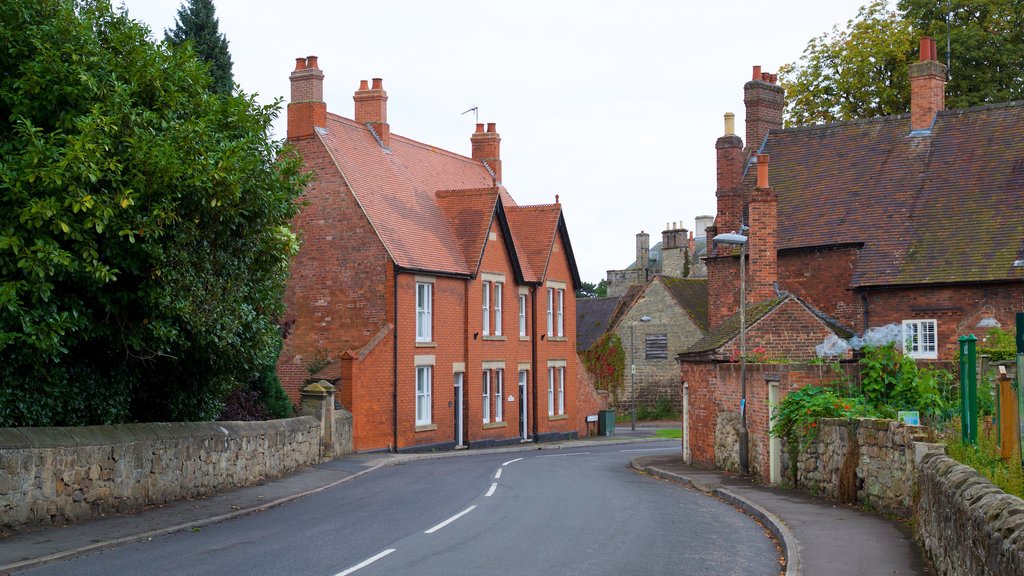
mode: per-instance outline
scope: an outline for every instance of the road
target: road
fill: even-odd
[[[575,449],[477,454],[417,461],[385,468],[336,487],[263,512],[189,532],[177,533],[20,573],[33,575],[190,574],[287,574],[325,576],[504,574],[611,574],[778,575],[777,548],[758,525],[737,510],[704,495],[627,470],[633,456],[679,451],[678,440],[655,443],[590,447]]]

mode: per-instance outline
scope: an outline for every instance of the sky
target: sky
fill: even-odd
[[[684,2],[679,0],[514,0],[390,0],[386,1],[214,0],[220,27],[230,44],[235,82],[263,103],[289,98],[289,75],[298,56],[318,55],[328,112],[353,117],[352,95],[362,79],[381,78],[388,95],[388,116],[391,132],[468,156],[475,122],[495,122],[501,137],[503,183],[519,204],[547,204],[559,195],[582,280],[598,283],[609,269],[622,269],[635,259],[635,234],[646,230],[654,245],[670,221],[692,231],[696,215],[715,215],[715,140],[723,134],[723,114],[734,111],[738,135],[744,136],[742,89],[755,64],[770,72],[799,59],[808,41],[838,25],[842,28],[868,0],[834,0],[810,3],[805,0]],[[173,0],[111,0],[126,7],[131,17],[148,25],[158,39],[173,25],[180,2]],[[286,135],[283,110],[274,136]],[[479,118],[463,111],[478,107]]]

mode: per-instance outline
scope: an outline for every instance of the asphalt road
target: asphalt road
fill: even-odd
[[[465,456],[417,461],[385,469],[267,511],[190,532],[174,534],[22,572],[31,575],[191,574],[284,574],[328,576],[503,574],[653,574],[774,576],[780,573],[777,551],[760,526],[734,508],[698,493],[627,470],[628,461],[636,455],[679,452],[678,440],[655,443]]]

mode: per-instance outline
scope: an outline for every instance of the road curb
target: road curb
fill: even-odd
[[[655,477],[685,485],[705,493],[719,498],[729,504],[739,508],[749,515],[758,520],[770,531],[780,544],[786,557],[786,576],[802,576],[802,571],[799,550],[799,544],[794,535],[779,517],[754,502],[726,489],[718,488],[712,489],[688,477],[670,472],[651,466],[641,466],[635,458],[631,463],[631,468]]]

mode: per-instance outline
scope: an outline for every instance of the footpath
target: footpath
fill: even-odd
[[[653,434],[662,426],[643,423],[634,431],[620,424],[615,436],[502,448],[423,454],[358,454],[345,456],[256,486],[237,489],[200,499],[181,501],[128,514],[111,516],[65,527],[53,527],[17,532],[0,540],[0,575],[179,531],[191,530],[267,509],[357,478],[387,466],[419,459],[462,456],[487,452],[513,452],[654,441]],[[679,454],[664,456],[646,456],[633,459],[632,468],[706,493],[738,507],[760,521],[776,538],[787,556],[786,576],[930,575],[908,529],[877,516],[817,499],[797,491],[763,486],[716,471],[702,470],[683,465]]]

